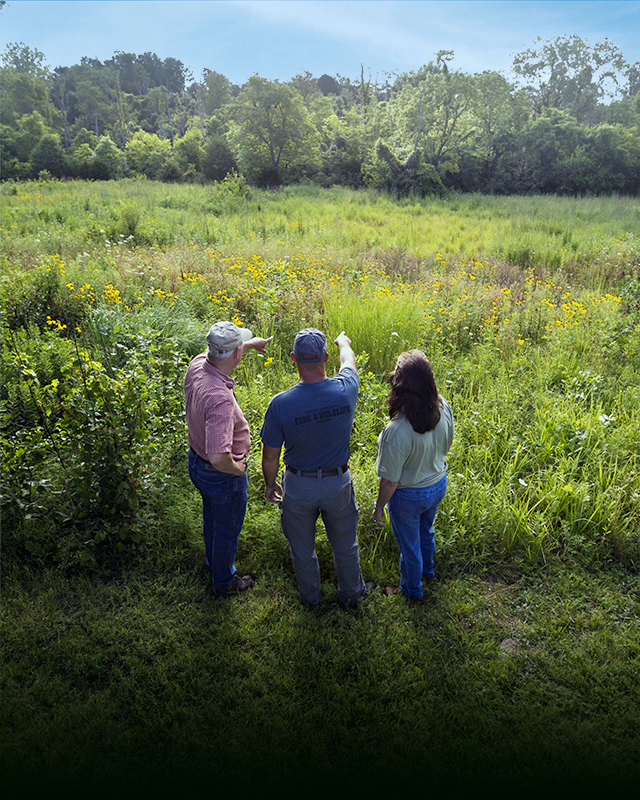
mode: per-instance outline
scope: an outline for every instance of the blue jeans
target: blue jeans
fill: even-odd
[[[247,492],[248,480],[246,475],[236,476],[218,471],[190,450],[188,458],[189,476],[201,495],[203,506],[203,535],[205,546],[207,567],[211,570],[213,586],[224,587],[230,585],[236,570],[234,565],[239,535],[242,529],[247,507],[248,496]]]
[[[423,596],[422,576],[432,577],[434,573],[435,542],[433,525],[438,507],[445,495],[447,484],[447,475],[435,485],[423,488],[400,488],[395,491],[388,504],[388,511],[394,536],[400,549],[400,567],[401,577],[400,588],[403,594],[413,599],[419,599]]]

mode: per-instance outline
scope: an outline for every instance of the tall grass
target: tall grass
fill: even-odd
[[[81,258],[84,252],[108,251],[118,244],[174,246],[192,243],[245,255],[259,254],[267,260],[281,258],[292,250],[321,251],[338,259],[342,269],[374,260],[412,276],[442,260],[447,264],[487,258],[545,270],[548,276],[571,275],[584,284],[597,274],[599,281],[617,279],[638,256],[637,203],[633,198],[488,197],[477,195],[455,195],[447,199],[412,199],[399,202],[372,192],[308,187],[289,188],[276,192],[249,190],[232,182],[213,186],[169,186],[134,180],[108,183],[29,183],[2,187],[4,250],[10,260],[31,263],[41,255],[58,253],[65,262]]]
[[[366,364],[374,373],[381,374],[391,369],[398,354],[421,343],[423,336],[423,315],[421,309],[410,293],[394,297],[386,286],[377,289],[343,290],[328,296],[324,303],[324,316],[327,330],[332,332],[348,331],[354,349],[366,359]]]
[[[636,564],[639,528],[637,387],[640,363],[637,311],[617,290],[619,276],[636,285],[638,256],[632,233],[623,232],[638,204],[629,199],[481,198],[396,203],[370,193],[301,189],[276,193],[234,192],[233,187],[170,187],[127,181],[118,190],[111,184],[31,184],[3,197],[8,245],[4,265],[3,313],[6,324],[15,331],[35,325],[52,355],[73,335],[110,370],[145,369],[149,388],[155,385],[154,357],[168,376],[203,347],[206,331],[214,319],[230,318],[274,339],[267,358],[247,358],[238,372],[238,391],[256,443],[268,399],[297,380],[289,355],[296,331],[311,324],[326,330],[329,340],[346,329],[358,356],[363,381],[352,443],[356,487],[363,507],[371,505],[376,479],[372,471],[378,434],[385,422],[386,375],[402,350],[421,347],[433,361],[440,390],[452,402],[458,429],[450,460],[451,486],[441,512],[442,558],[480,564],[498,557],[535,565],[571,550],[591,562],[613,556]],[[55,419],[65,369],[45,365],[33,348],[6,342],[7,399]],[[396,548],[388,537],[383,541],[364,516],[361,525],[363,557],[373,570],[381,557],[391,578]],[[228,225],[224,248],[189,238],[195,225]],[[523,236],[533,243],[543,234],[546,242],[535,257],[503,256]],[[56,229],[77,240],[76,255],[45,252]],[[164,408],[179,409],[181,386],[179,380],[154,395]],[[129,224],[129,234],[83,238],[108,217],[113,224]],[[386,250],[362,238],[361,229],[384,221]],[[250,511],[246,530],[261,529],[269,509]],[[260,470],[257,457],[251,467],[255,505],[260,505]],[[447,252],[474,253],[455,262],[446,254],[440,230],[457,243]],[[441,243],[437,252],[417,251],[417,227],[422,226],[422,247]],[[160,236],[147,245],[133,241],[144,229]],[[483,258],[478,232],[497,249]],[[139,457],[158,446],[148,435]],[[26,540],[34,547],[32,507]],[[169,226],[176,226],[170,244],[161,245]],[[19,364],[23,377],[22,389],[13,389]],[[256,236],[257,217],[265,223],[264,235]],[[55,472],[51,489],[65,491]],[[334,347],[328,369],[339,367]],[[43,490],[41,513],[48,513]],[[321,228],[326,245],[316,241]]]
[[[353,791],[474,790],[505,785],[523,794],[637,787],[640,518],[640,283],[635,200],[465,197],[397,203],[372,193],[302,187],[269,194],[235,186],[166,186],[134,181],[119,183],[36,183],[1,188],[3,234],[1,392],[3,421],[3,575],[0,751],[7,790],[208,792],[266,789],[299,791],[301,785]],[[302,610],[277,508],[264,500],[258,435],[269,399],[298,380],[290,355],[296,330],[309,324],[321,327],[331,339],[345,328],[357,352],[360,380],[350,459],[360,518],[358,533],[363,571],[378,587],[352,614],[339,611],[330,544],[318,525],[323,602],[316,614]],[[203,564],[200,499],[187,476],[182,381],[187,362],[204,347],[208,326],[226,317],[274,338],[265,357],[250,352],[233,375],[254,444],[248,463],[249,507],[238,550],[238,567],[256,576],[254,590],[227,603],[212,600]],[[385,596],[384,585],[398,582],[398,551],[390,528],[372,525],[377,438],[386,421],[387,374],[401,350],[422,347],[432,361],[439,390],[453,405],[457,432],[449,458],[449,486],[436,521],[438,581],[419,608]],[[338,369],[337,348],[331,348],[329,371]]]

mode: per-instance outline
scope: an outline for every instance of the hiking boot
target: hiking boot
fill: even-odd
[[[228,597],[236,595],[249,589],[253,584],[252,577],[249,575],[241,577],[236,573],[233,578],[232,583],[225,587],[216,587],[215,584],[212,588],[212,592],[215,597]]]

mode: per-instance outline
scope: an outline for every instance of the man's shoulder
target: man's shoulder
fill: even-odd
[[[196,392],[204,400],[222,402],[232,398],[234,381],[207,360],[207,353],[196,356],[190,363],[184,377],[185,391]]]
[[[202,367],[203,362],[206,360],[206,353],[201,353],[192,358],[187,368],[187,372],[191,372]]]
[[[297,383],[287,389],[281,391],[274,395],[271,400],[270,403],[285,401],[294,397],[299,389],[300,385],[301,384]]]
[[[351,366],[343,366],[334,378],[328,379],[330,380],[339,382],[345,385],[352,385],[359,388],[359,375],[357,369]]]
[[[197,379],[197,377],[202,370],[203,358],[204,354],[200,354],[191,360],[186,370],[184,378],[185,386],[191,386]]]
[[[290,405],[294,405],[299,402],[299,398],[296,398],[298,390],[299,384],[295,384],[295,385],[274,395],[269,401],[265,418],[274,413],[280,413],[280,409],[287,409]]]

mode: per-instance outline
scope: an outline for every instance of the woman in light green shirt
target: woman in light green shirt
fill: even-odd
[[[372,514],[376,523],[384,528],[383,511],[387,504],[393,533],[400,550],[400,592],[412,600],[419,600],[423,597],[422,577],[432,581],[434,575],[435,538],[433,524],[438,507],[446,492],[448,467],[446,457],[454,437],[454,421],[450,404],[438,394],[431,363],[420,350],[411,350],[400,355],[390,380],[389,409],[390,421],[380,435],[378,443],[377,473],[380,479],[377,500]]]

